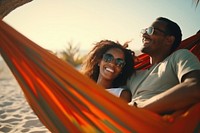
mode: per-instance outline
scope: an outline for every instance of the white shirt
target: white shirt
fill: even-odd
[[[120,97],[122,90],[125,90],[122,88],[109,88],[111,89],[106,89],[108,92],[118,97]]]

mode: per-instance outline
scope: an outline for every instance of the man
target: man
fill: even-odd
[[[158,17],[149,28],[142,30],[142,38],[143,44],[142,52],[148,54],[151,58],[151,67],[144,71],[139,71],[134,75],[131,78],[128,82],[128,86],[131,90],[133,94],[133,98],[130,105],[136,105],[140,108],[144,108],[160,114],[170,113],[174,111],[186,108],[196,103],[200,102],[200,63],[196,56],[187,50],[184,49],[180,50],[175,49],[180,45],[182,34],[179,26],[174,22],[166,18]]]

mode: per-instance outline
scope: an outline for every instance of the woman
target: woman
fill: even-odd
[[[128,102],[130,102],[132,98],[132,95],[129,89],[126,89],[122,87],[126,85],[126,83],[127,79],[135,72],[134,67],[134,63],[133,59],[134,55],[134,52],[125,48],[121,45],[112,41],[108,40],[103,40],[95,44],[94,48],[90,51],[86,59],[83,64],[82,73],[87,76],[94,80],[99,85],[105,88],[106,88],[106,90],[115,95],[122,98],[123,99]]]

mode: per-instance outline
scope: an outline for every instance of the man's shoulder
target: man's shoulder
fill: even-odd
[[[176,50],[173,54],[179,54],[192,53],[187,49],[180,49]]]
[[[189,58],[187,59],[192,58],[196,58],[194,54],[187,49],[181,49],[177,50],[170,55],[171,58],[175,58],[179,59],[180,58],[185,59]]]
[[[197,56],[187,49],[181,49],[176,51],[172,54],[171,55],[168,60],[172,62],[172,64],[180,65],[189,66],[187,67],[195,66],[193,67],[198,68],[200,67],[200,63],[198,58],[197,57]]]

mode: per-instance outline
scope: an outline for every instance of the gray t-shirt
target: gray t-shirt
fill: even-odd
[[[153,65],[150,69],[137,71],[136,74],[131,77],[128,81],[127,85],[130,89],[132,91],[133,97],[132,103],[136,102],[138,106],[142,106],[142,102],[154,96],[163,92],[176,85],[180,83],[183,76],[188,73],[194,70],[200,70],[200,63],[197,57],[189,51],[185,49],[181,49],[176,51],[169,56],[164,60],[158,64]]]

